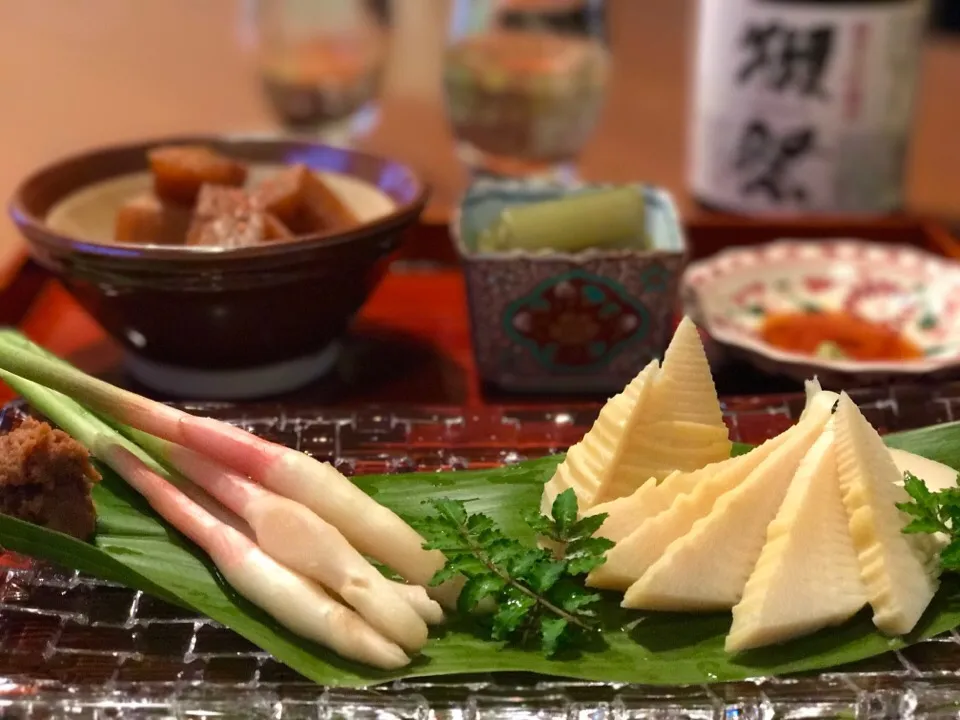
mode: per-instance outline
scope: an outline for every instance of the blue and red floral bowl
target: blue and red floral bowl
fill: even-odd
[[[650,359],[662,356],[672,334],[680,281],[686,259],[686,241],[671,197],[664,190],[639,184],[634,187],[645,197],[645,233],[652,249],[591,249],[574,253],[521,251],[477,252],[478,235],[497,220],[505,207],[544,201],[605,186],[584,184],[573,189],[559,184],[525,181],[479,180],[467,191],[451,223],[451,234],[463,262],[471,317],[474,352],[482,382],[510,392],[617,393]]]

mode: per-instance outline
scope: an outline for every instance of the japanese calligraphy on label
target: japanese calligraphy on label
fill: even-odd
[[[734,211],[776,214],[819,213],[855,214],[893,211],[902,204],[905,155],[912,118],[921,39],[929,7],[929,0],[910,0],[832,5],[766,0],[701,0],[689,172],[694,192],[705,202]]]

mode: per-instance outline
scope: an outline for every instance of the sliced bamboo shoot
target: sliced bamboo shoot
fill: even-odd
[[[627,437],[616,468],[598,489],[593,502],[602,503],[628,496],[652,477],[660,481],[675,471],[690,472],[730,457],[731,445],[708,363],[696,326],[687,318],[683,318],[665,354],[663,364],[653,381],[648,400],[637,411],[628,424]]]
[[[726,437],[726,429],[709,364],[696,326],[688,317],[684,317],[678,326],[664,356],[661,371],[657,377],[651,399],[650,413],[660,421],[676,421],[694,423],[721,429]]]
[[[938,586],[936,557],[937,540],[932,536],[903,534],[902,529],[910,520],[895,504],[909,501],[909,496],[899,484],[901,474],[878,433],[864,417],[854,402],[844,392],[839,402],[835,421],[838,472],[843,499],[848,515],[850,531],[858,554],[861,574],[874,614],[874,624],[886,634],[904,635],[913,629],[933,597]]]
[[[647,500],[647,506],[663,506],[663,510],[643,520],[607,554],[607,561],[588,576],[587,584],[593,587],[625,591],[642,577],[664,554],[671,545],[691,531],[695,523],[708,515],[720,498],[744,482],[783,445],[803,431],[799,423],[743,455],[710,465],[692,473],[680,473],[665,480]],[[824,393],[813,405],[817,421],[825,424],[837,396],[832,393]],[[628,508],[613,508],[617,513],[628,512]],[[619,517],[613,517],[618,526],[624,521]]]
[[[727,652],[738,652],[778,643],[843,623],[867,604],[866,589],[861,581],[858,561],[841,496],[832,427],[828,426],[801,462],[776,517],[767,529],[766,543],[744,590],[743,598],[733,609],[733,623],[725,645]]]
[[[909,472],[924,482],[931,491],[938,492],[946,489],[958,487],[958,472],[946,465],[900,449],[889,449],[890,454],[901,476],[897,484],[903,484],[902,474]]]
[[[597,420],[581,441],[571,447],[550,481],[546,483],[541,503],[541,512],[548,515],[556,496],[571,487],[576,494],[581,511],[589,508],[600,490],[617,470],[626,437],[626,430],[633,417],[641,412],[651,384],[660,368],[655,359],[642,370],[622,392],[610,399],[601,410]]]
[[[671,543],[667,549],[627,591],[622,605],[627,608],[684,611],[707,611],[733,608],[741,598],[747,580],[756,563],[765,542],[767,526],[775,516],[800,461],[819,436],[830,417],[831,401],[827,400],[812,408],[806,419],[794,427],[796,431],[759,464],[743,481],[719,497],[708,514],[695,522],[687,534]]]

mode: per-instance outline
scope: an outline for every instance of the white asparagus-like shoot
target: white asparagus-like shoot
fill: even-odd
[[[118,473],[147,500],[153,509],[205,551],[230,585],[241,595],[267,612],[283,625],[299,635],[328,647],[344,657],[383,669],[395,669],[409,664],[409,658],[399,646],[384,637],[351,610],[332,599],[320,586],[276,562],[240,532],[216,519],[152,471],[134,455],[116,443],[99,441],[95,445],[94,454]]]
[[[321,463],[299,452],[262,439],[231,425],[209,418],[199,418],[174,408],[147,399],[87,375],[60,360],[52,359],[46,353],[15,332],[0,330],[0,367],[29,380],[34,380],[77,399],[94,410],[146,433],[189,448],[215,460],[282,496],[298,502],[338,529],[356,549],[388,566],[410,582],[425,586],[446,561],[441,552],[423,550],[423,538],[400,517],[365,494],[328,463]],[[453,581],[428,589],[429,594],[448,607],[454,607],[461,583]]]
[[[420,614],[373,565],[351,545],[337,529],[300,504],[272,492],[220,464],[184,447],[138,434],[133,436],[140,446],[159,454],[161,459],[169,461],[176,470],[205,490],[248,523],[261,549],[281,564],[320,583],[340,597],[380,632],[409,651],[419,651],[427,641],[428,630]]]

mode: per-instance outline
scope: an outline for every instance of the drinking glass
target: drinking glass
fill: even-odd
[[[348,145],[370,131],[378,121],[377,102],[389,35],[389,2],[372,0],[248,0],[248,11],[257,52],[257,67],[265,98],[284,129],[289,133],[312,135],[330,144]]]
[[[546,176],[561,180],[575,178],[575,160],[593,131],[601,109],[608,80],[610,60],[606,42],[603,0],[453,0],[443,75],[446,106],[460,157],[475,173],[499,176]]]

